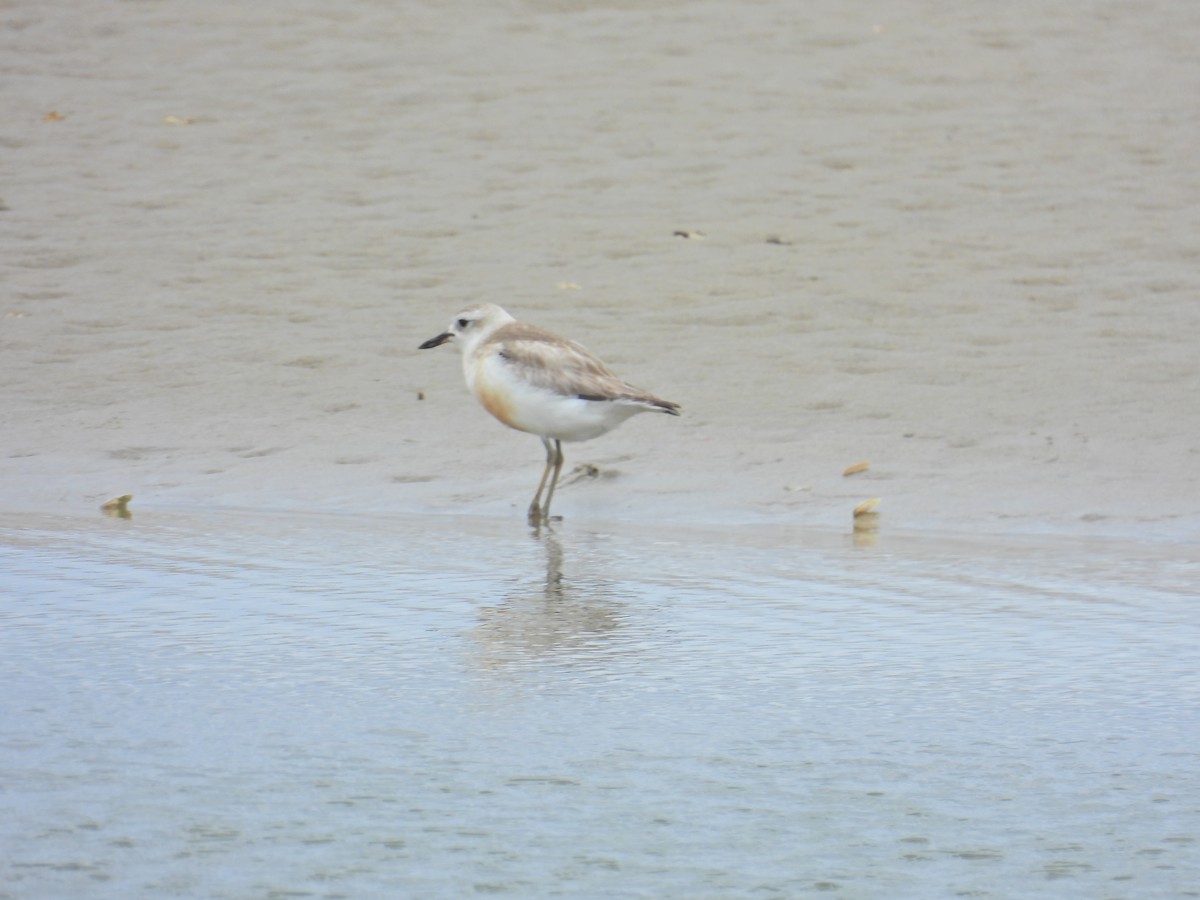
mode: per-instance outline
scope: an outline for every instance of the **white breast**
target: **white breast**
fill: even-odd
[[[596,437],[610,430],[646,407],[633,403],[618,401],[593,401],[535,386],[520,376],[520,371],[497,352],[487,352],[464,360],[464,374],[468,385],[479,401],[493,416],[512,428],[545,437],[566,441],[581,441]]]

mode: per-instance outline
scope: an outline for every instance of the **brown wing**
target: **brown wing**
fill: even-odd
[[[557,336],[538,328],[520,323],[514,323],[499,329],[489,342],[496,345],[501,356],[518,369],[522,378],[538,387],[564,395],[597,401],[627,400],[646,404],[675,414],[678,405],[658,398],[622,380],[581,344]]]

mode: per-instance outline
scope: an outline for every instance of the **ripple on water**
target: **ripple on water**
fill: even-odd
[[[1195,564],[1167,548],[1127,554],[1069,544],[952,546],[930,540],[894,541],[873,549],[768,531],[746,535],[567,528],[534,536],[507,523],[165,513],[131,521],[9,523],[0,539],[7,591],[0,605],[0,666],[9,726],[0,759],[11,778],[2,822],[8,880],[17,890],[118,896],[149,889],[187,894],[308,891],[322,885],[353,893],[461,894],[470,891],[676,896],[735,893],[926,896],[932,888],[963,894],[1079,895],[1182,896],[1196,880],[1197,681],[1192,663],[1200,639],[1184,584]]]

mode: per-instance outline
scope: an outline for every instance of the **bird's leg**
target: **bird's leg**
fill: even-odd
[[[538,525],[543,519],[543,510],[541,506],[541,497],[548,478],[558,456],[549,438],[543,437],[542,441],[547,454],[545,467],[535,495],[528,511],[528,520],[531,525]],[[553,485],[551,485],[551,495],[553,491]]]
[[[554,470],[553,475],[549,483],[549,487],[545,503],[542,508],[542,518],[548,521],[550,517],[549,513],[552,497],[564,463],[565,458],[562,449],[560,440],[554,440]]]

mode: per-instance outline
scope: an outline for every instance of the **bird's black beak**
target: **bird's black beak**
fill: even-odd
[[[453,332],[444,332],[426,341],[419,346],[419,349],[429,349],[440,346],[450,340],[453,336]]]

